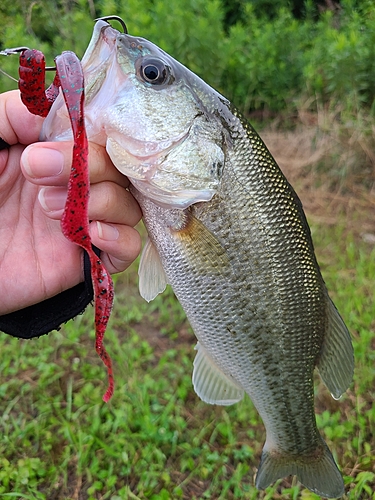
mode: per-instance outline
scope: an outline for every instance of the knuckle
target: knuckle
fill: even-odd
[[[103,182],[101,188],[101,208],[104,213],[110,212],[112,207],[115,203],[116,205],[117,198],[117,194],[115,186],[112,182]]]

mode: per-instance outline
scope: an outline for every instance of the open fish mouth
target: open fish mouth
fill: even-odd
[[[116,49],[116,43],[117,37],[121,35],[119,31],[115,29],[107,22],[99,18],[95,25],[90,43],[81,61],[86,71],[95,71],[100,70],[101,66],[112,56]]]

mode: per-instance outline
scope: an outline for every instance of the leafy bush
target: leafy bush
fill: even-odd
[[[46,53],[48,62],[52,64],[53,56],[64,50],[74,50],[81,57],[90,37],[93,24],[92,17],[113,14],[121,15],[125,20],[132,34],[152,40],[229,98],[245,112],[257,109],[265,109],[275,112],[296,110],[302,98],[312,95],[318,105],[340,104],[341,108],[353,111],[374,108],[375,50],[375,6],[372,1],[342,0],[339,10],[324,12],[317,18],[315,4],[310,0],[289,2],[282,0],[273,3],[271,11],[266,0],[154,0],[144,0],[140,10],[138,0],[124,2],[85,0],[48,2],[30,2],[25,12],[22,2],[7,2],[0,8],[4,21],[0,31],[1,48],[23,45],[40,48]],[[17,58],[0,58],[1,69],[17,76]],[[1,77],[0,91],[14,87],[14,82]]]
[[[331,12],[327,12],[315,26],[314,40],[306,54],[306,63],[303,70],[309,93],[315,93],[318,100],[324,103],[331,101],[332,105],[339,103],[344,107],[356,110],[363,106],[372,107],[374,99],[375,56],[375,8],[370,11],[365,10],[366,14],[350,9],[349,6],[340,20],[340,28],[335,27],[334,19]]]
[[[253,10],[249,5],[246,11],[246,20],[244,24],[239,23],[231,28],[227,42],[227,67],[223,74],[223,86],[228,97],[247,111],[252,109],[265,108],[275,111],[287,108],[301,92],[303,85],[302,79],[303,73],[303,52],[308,36],[306,25],[300,23],[294,19],[290,13],[282,9],[275,20],[269,22],[261,21],[254,16]]]

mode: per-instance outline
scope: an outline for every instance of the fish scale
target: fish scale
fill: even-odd
[[[182,261],[177,255],[189,254],[184,244],[169,231],[172,214],[136,194],[142,207],[146,226],[159,253],[168,278],[191,323],[199,341],[210,354],[216,365],[243,387],[255,404],[280,454],[311,458],[319,449],[326,450],[317,429],[314,416],[312,375],[321,346],[326,327],[324,304],[327,300],[327,293],[316,262],[309,231],[299,200],[262,143],[246,125],[247,144],[241,144],[232,161],[227,160],[220,190],[211,201],[195,207],[194,214],[222,245],[229,257],[228,267],[203,278],[201,268],[195,269],[193,260]],[[200,297],[199,307],[193,297]],[[217,302],[217,295],[226,298]],[[293,387],[287,382],[293,379]],[[236,334],[228,336],[230,330]],[[244,141],[243,134],[238,140]],[[261,161],[253,161],[259,156]]]
[[[338,399],[351,382],[353,371],[353,351],[349,333],[329,297],[316,260],[310,232],[300,201],[260,138],[232,104],[185,67],[149,41],[118,32],[102,20],[97,22],[92,39],[82,61],[87,86],[85,111],[87,136],[105,145],[114,164],[131,182],[130,190],[139,202],[149,237],[145,245],[139,268],[141,296],[151,301],[169,282],[184,309],[198,340],[193,370],[193,386],[199,397],[207,403],[225,405],[237,403],[247,393],[258,410],[266,428],[266,437],[255,485],[262,490],[277,479],[294,474],[310,490],[326,497],[338,497],[344,493],[343,480],[331,454],[317,429],[314,412],[313,372],[316,367],[333,396]],[[45,140],[69,140],[70,128],[58,97],[44,124]]]

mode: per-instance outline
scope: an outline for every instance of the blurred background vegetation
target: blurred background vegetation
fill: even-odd
[[[95,18],[112,14],[120,15],[127,23],[130,34],[150,39],[188,67],[233,102],[259,129],[270,124],[286,129],[295,129],[301,125],[314,128],[313,145],[319,143],[323,134],[330,145],[317,164],[329,177],[334,187],[361,183],[372,190],[375,174],[375,131],[374,124],[375,102],[375,3],[371,0],[144,0],[3,0],[0,4],[0,49],[24,45],[42,50],[46,55],[48,64],[52,64],[53,58],[64,50],[74,50],[81,58],[89,42]],[[17,78],[18,57],[1,57],[0,70]],[[16,83],[0,72],[0,91],[16,88]]]
[[[233,101],[243,112],[262,110],[269,113],[296,112],[302,105],[312,109],[322,106],[340,106],[341,110],[356,111],[365,109],[375,113],[375,6],[373,0],[274,0],[142,0],[74,0],[2,0],[0,7],[0,49],[22,45],[43,49],[50,60],[63,50],[73,50],[81,57],[91,36],[94,18],[111,14],[121,15],[128,25],[129,32],[152,40]],[[3,70],[13,68],[16,62],[3,58],[0,65]],[[2,77],[0,90],[12,88],[12,82]]]

